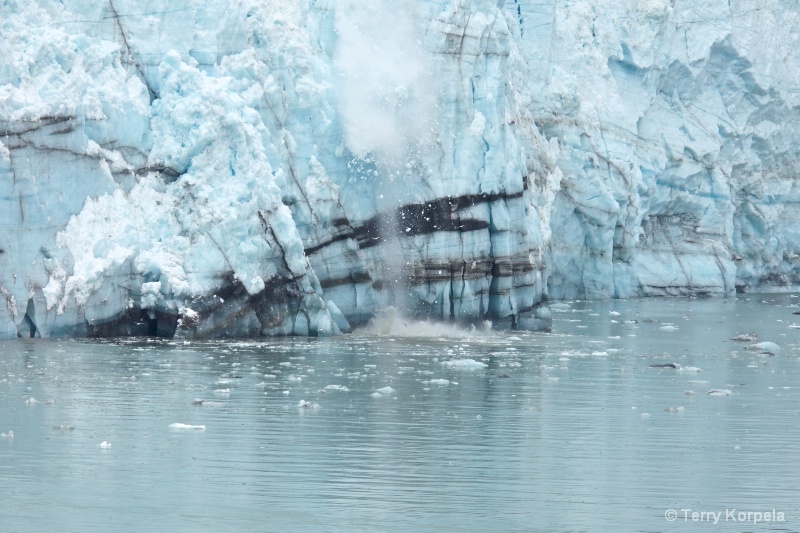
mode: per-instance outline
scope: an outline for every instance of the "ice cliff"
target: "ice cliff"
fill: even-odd
[[[800,95],[799,3],[795,1],[571,0],[422,0],[170,1],[6,0],[0,12],[0,337],[150,334],[191,337],[339,333],[364,322],[388,304],[415,316],[527,329],[548,328],[547,299],[719,293],[800,286],[797,172]]]

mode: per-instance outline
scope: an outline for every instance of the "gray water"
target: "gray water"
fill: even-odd
[[[726,300],[639,300],[556,304],[553,334],[525,334],[462,330],[386,316],[372,330],[337,338],[207,342],[140,340],[24,340],[0,342],[0,497],[0,531],[528,531],[532,532],[613,531],[800,531],[800,350],[796,295],[758,295]],[[780,346],[779,354],[766,355],[730,338],[750,331]],[[721,513],[717,522],[706,514],[693,520],[692,512]],[[784,521],[754,523],[759,514]],[[206,428],[172,429],[173,422]],[[708,395],[711,389],[730,391],[729,395]],[[673,362],[681,368],[650,367]]]

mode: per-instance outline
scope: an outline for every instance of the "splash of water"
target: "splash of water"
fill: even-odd
[[[388,306],[379,312],[364,328],[360,329],[358,333],[373,336],[388,336],[404,338],[455,338],[459,339],[466,338],[495,336],[499,334],[493,331],[491,321],[484,321],[480,327],[473,326],[463,327],[450,323],[437,322],[426,320],[413,320],[404,315],[399,309],[393,306]]]

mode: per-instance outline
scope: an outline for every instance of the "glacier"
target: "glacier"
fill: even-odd
[[[230,0],[224,2],[174,1],[7,0],[0,7],[0,292],[0,337],[150,335],[185,338],[269,335],[333,335],[364,324],[389,305],[413,317],[532,330],[550,327],[549,299],[731,294],[747,291],[792,290],[800,287],[800,193],[795,186],[800,150],[800,37],[792,30],[800,20],[798,1],[574,0],[364,0],[359,2]]]

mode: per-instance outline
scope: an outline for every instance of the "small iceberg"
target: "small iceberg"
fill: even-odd
[[[449,385],[450,381],[446,379],[433,379],[429,381],[430,384],[439,385]]]
[[[776,343],[767,341],[749,345],[745,349],[753,351],[757,351],[763,354],[777,355],[782,350]]]
[[[474,370],[486,368],[488,365],[482,362],[477,361],[473,359],[456,359],[458,360],[443,361],[442,365],[450,368],[462,370]]]
[[[753,342],[758,339],[758,335],[754,332],[749,333],[740,334],[730,339],[739,342]]]
[[[310,409],[315,410],[320,408],[319,404],[313,402],[309,402],[304,400],[300,400],[297,405],[297,408],[302,409]]]
[[[13,431],[9,431],[8,433],[0,433],[0,438],[7,439],[13,439],[14,437],[14,435]]]
[[[180,430],[199,430],[204,431],[207,427],[204,425],[194,425],[179,423],[172,423],[169,427],[173,429]]]
[[[97,445],[103,449],[107,449],[111,447],[111,443],[107,441],[104,441]]]
[[[708,397],[709,396],[728,396],[732,394],[732,391],[728,389],[712,389],[707,392]]]
[[[388,386],[378,389],[377,388],[376,392],[382,395],[390,395],[396,392],[392,387]]]

